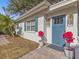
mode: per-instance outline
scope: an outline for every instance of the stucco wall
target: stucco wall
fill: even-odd
[[[40,40],[40,37],[38,37],[38,33],[36,32],[26,32],[24,31],[23,35],[20,35],[23,37],[30,40],[37,42]]]

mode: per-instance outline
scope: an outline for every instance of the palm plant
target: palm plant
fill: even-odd
[[[2,32],[6,34],[8,34],[14,36],[14,31],[15,33],[14,26],[15,25],[13,20],[10,20],[12,19],[8,16],[7,16],[0,14],[0,32]]]

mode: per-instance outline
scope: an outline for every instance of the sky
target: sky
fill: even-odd
[[[0,13],[5,15],[4,11],[3,11],[2,7],[7,7],[8,3],[9,5],[9,0],[0,0]],[[14,20],[17,20],[15,19],[19,17],[18,14],[15,18],[15,15],[9,15],[12,16]]]
[[[2,7],[6,7],[9,3],[8,1],[10,0],[0,0],[0,13],[4,14],[4,10],[3,12]]]

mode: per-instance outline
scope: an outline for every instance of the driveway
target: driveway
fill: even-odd
[[[34,51],[18,59],[67,59],[64,54],[64,52],[58,51],[58,50],[47,47],[44,47],[37,49]]]

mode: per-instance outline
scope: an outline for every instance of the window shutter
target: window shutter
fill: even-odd
[[[38,17],[35,17],[35,32],[38,32]]]

